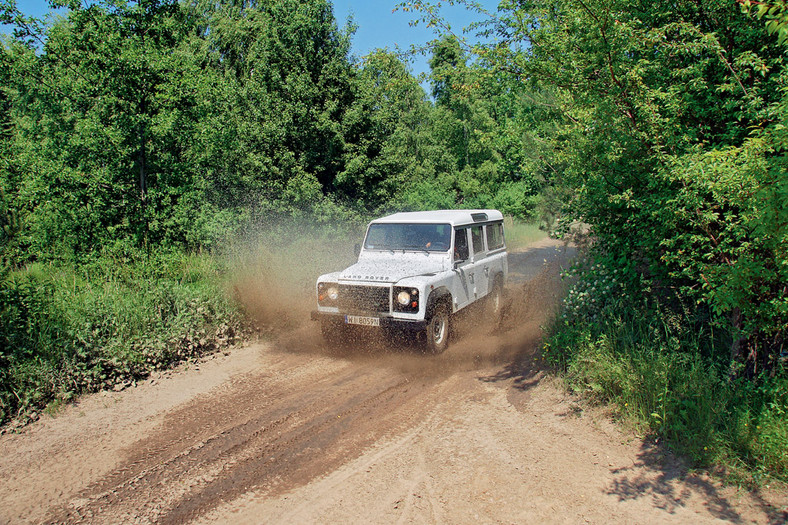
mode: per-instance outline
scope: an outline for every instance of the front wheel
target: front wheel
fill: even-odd
[[[426,331],[426,349],[428,353],[435,354],[442,353],[448,347],[448,343],[450,331],[450,311],[446,304],[438,305],[428,323]]]

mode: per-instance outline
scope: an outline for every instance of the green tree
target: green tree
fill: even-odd
[[[464,44],[455,35],[448,35],[433,42],[433,54],[430,61],[433,102],[430,135],[442,161],[435,164],[438,168],[431,180],[436,190],[453,196],[451,201],[440,205],[471,207],[495,207],[518,218],[534,215],[539,194],[548,180],[541,168],[546,165],[545,156],[533,149],[543,142],[538,136],[544,121],[535,122],[532,116],[537,113],[546,118],[549,112],[540,109],[534,104],[519,104],[528,100],[529,93],[524,85],[497,71],[484,61],[469,62],[468,54],[463,48]],[[420,189],[413,189],[417,195],[424,192]]]
[[[12,51],[15,73],[7,88],[14,93],[14,131],[17,150],[13,169],[26,174],[14,189],[20,202],[24,203],[31,254],[44,254],[48,257],[78,257],[114,244],[142,247],[150,241],[183,240],[183,232],[166,223],[188,183],[189,170],[183,168],[178,151],[182,151],[176,131],[190,98],[170,89],[181,75],[177,54],[170,52],[182,36],[183,21],[177,1],[142,0],[133,5],[125,2],[92,3],[88,8],[74,5],[67,18],[49,28],[39,56],[31,47],[16,45]]]
[[[101,249],[125,254],[147,245],[207,245],[260,216],[309,210],[335,216],[343,212],[333,201],[342,199],[334,180],[345,169],[345,113],[355,100],[355,71],[348,59],[350,27],[340,32],[327,1],[197,2],[182,4],[173,0],[108,1],[71,5],[66,17],[47,28],[21,16],[12,2],[6,2],[6,18],[19,26],[18,37],[4,52],[12,73],[4,76],[15,151],[7,173],[25,174],[15,182],[9,178],[6,188],[10,200],[22,206],[29,257],[81,258]]]
[[[566,162],[560,177],[574,195],[570,207],[575,217],[591,224],[609,263],[625,271],[638,295],[649,289],[651,299],[707,307],[732,336],[733,358],[774,364],[785,333],[784,227],[768,219],[765,209],[784,209],[779,172],[768,167],[774,148],[757,137],[778,115],[786,80],[781,48],[763,45],[765,31],[740,14],[736,6],[712,1],[675,3],[669,13],[659,4],[585,0],[578,2],[502,2],[496,33],[507,37],[484,50],[486,59],[536,86],[556,89],[556,101],[565,122],[555,149]]]
[[[345,119],[345,169],[336,179],[335,186],[343,198],[355,206],[378,211],[402,206],[404,193],[411,182],[422,178],[425,167],[425,155],[431,139],[428,135],[430,107],[423,89],[396,55],[385,50],[376,50],[366,57],[357,79],[355,100]]]
[[[316,206],[335,191],[334,181],[343,168],[344,139],[343,134],[344,114],[353,102],[354,72],[348,58],[351,29],[338,30],[329,2],[323,0],[197,3],[188,7],[190,17],[197,20],[203,62],[216,72],[218,78],[212,96],[205,101],[209,115],[201,125],[200,142],[194,149],[194,156],[205,176],[203,183],[208,198],[218,208],[229,206],[274,210]]]

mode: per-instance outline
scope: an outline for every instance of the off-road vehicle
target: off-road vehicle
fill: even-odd
[[[312,319],[320,322],[323,335],[331,344],[341,341],[349,330],[358,327],[417,335],[428,352],[439,353],[446,350],[455,313],[483,300],[485,322],[495,325],[500,321],[504,284],[508,270],[502,213],[496,210],[443,210],[437,211],[396,213],[373,221],[368,225],[364,241],[358,248],[358,262],[344,270],[320,276],[316,282],[317,310],[312,312]]]

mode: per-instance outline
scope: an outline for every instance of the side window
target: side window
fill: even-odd
[[[499,223],[491,224],[486,226],[486,233],[488,249],[491,250],[495,250],[504,247],[503,228],[503,224]]]
[[[467,228],[454,230],[455,232],[454,261],[463,261],[469,259],[469,252]]]
[[[471,232],[472,242],[474,254],[479,254],[485,251],[484,244],[483,234],[481,225],[471,227]]]

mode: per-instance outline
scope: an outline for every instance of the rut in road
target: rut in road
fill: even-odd
[[[505,335],[493,336],[471,324],[460,327],[456,341],[446,354],[432,357],[422,355],[414,348],[394,348],[371,341],[348,344],[345,348],[327,352],[312,323],[282,335],[270,350],[279,356],[275,367],[250,373],[169,413],[160,426],[126,450],[118,466],[48,515],[46,522],[99,523],[137,522],[180,523],[190,521],[250,491],[277,495],[331,472],[359,455],[370,444],[419,424],[444,397],[452,395],[448,381],[456,372],[509,363],[519,353],[532,350],[540,335],[539,327],[555,300],[547,285],[554,282],[558,269],[554,264],[533,280],[507,288]]]
[[[55,513],[47,521],[64,522],[119,522],[129,520],[137,522],[182,523],[250,490],[283,491],[334,469],[357,451],[386,434],[406,427],[429,410],[429,397],[440,393],[434,382],[424,378],[416,382],[403,375],[366,367],[344,367],[325,376],[320,368],[303,362],[289,383],[260,376],[247,376],[229,392],[196,401],[172,414],[165,428],[136,444],[123,465],[88,489],[81,499],[82,503]]]

